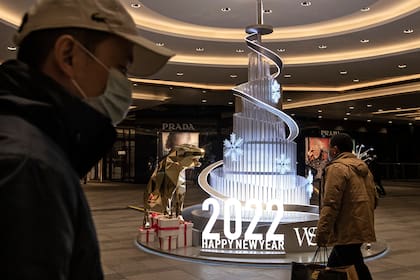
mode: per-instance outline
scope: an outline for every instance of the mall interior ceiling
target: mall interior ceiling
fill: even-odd
[[[274,51],[282,58],[283,68],[278,78],[283,90],[283,108],[286,113],[297,117],[349,121],[354,120],[373,123],[386,123],[390,125],[419,126],[420,115],[420,0],[356,0],[348,1],[326,0],[297,1],[293,0],[264,0],[263,5],[263,23],[274,27],[274,33],[262,37],[263,45]],[[234,106],[233,87],[247,81],[247,56],[250,51],[244,41],[245,27],[256,23],[257,1],[253,0],[232,1],[228,0],[197,1],[189,0],[166,1],[162,0],[120,0],[133,16],[141,34],[156,43],[156,48],[164,46],[177,53],[162,70],[150,77],[132,77],[135,98],[133,111],[169,105],[220,106]],[[0,4],[0,62],[16,57],[16,50],[12,37],[20,22],[23,14],[35,0],[2,0]]]

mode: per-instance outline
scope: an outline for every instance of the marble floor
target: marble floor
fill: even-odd
[[[214,265],[182,261],[159,256],[147,253],[138,249],[134,244],[137,229],[141,224],[143,216],[141,212],[128,208],[128,205],[137,205],[141,204],[144,186],[140,185],[115,183],[101,183],[89,182],[84,188],[90,204],[100,243],[102,258],[102,262],[106,280],[168,279],[173,280],[214,279],[290,279],[290,266],[271,267],[267,268],[242,265]],[[397,280],[420,279],[420,181],[401,182],[397,181],[385,181],[384,186],[387,191],[387,195],[380,199],[380,203],[376,213],[376,229],[378,239],[386,240],[390,247],[389,251],[384,257],[367,262],[374,279],[388,279]],[[199,188],[191,188],[187,190],[186,206],[196,204],[208,196]]]

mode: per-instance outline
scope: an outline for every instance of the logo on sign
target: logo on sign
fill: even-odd
[[[167,131],[194,131],[195,129],[192,123],[162,123],[162,130]]]
[[[300,228],[294,228],[299,246],[302,247],[305,242],[307,245],[308,246],[316,246],[317,244],[313,242],[315,238],[316,234],[316,231],[317,227],[304,227]]]

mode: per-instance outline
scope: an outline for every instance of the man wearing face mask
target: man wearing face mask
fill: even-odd
[[[134,21],[118,0],[39,0],[25,15],[15,37],[15,42],[19,48],[17,60],[10,60],[0,65],[0,218],[1,222],[0,239],[2,243],[0,253],[2,279],[103,279],[98,243],[92,218],[79,180],[113,145],[116,133],[114,126],[124,118],[131,103],[131,86],[126,73],[142,76],[150,75],[159,70],[173,54],[164,48],[157,48],[155,44],[139,36]]]
[[[376,241],[374,226],[374,210],[376,206],[376,191],[373,177],[368,168],[365,162],[358,158],[352,153],[353,145],[352,138],[348,135],[343,133],[333,136],[330,141],[329,154],[331,161],[326,167],[325,170],[323,186],[324,191],[322,201],[322,206],[317,227],[317,244],[320,246],[334,246],[332,251],[329,257],[327,266],[332,267],[336,267],[354,265],[358,274],[359,279],[367,280],[372,279],[368,268],[365,264],[360,250],[362,243],[368,243]]]

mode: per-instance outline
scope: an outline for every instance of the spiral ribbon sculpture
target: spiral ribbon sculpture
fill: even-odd
[[[252,96],[247,92],[247,83],[244,83],[232,89],[236,92],[235,95],[238,96],[244,100],[277,116],[288,126],[289,130],[289,134],[287,138],[288,141],[293,141],[297,137],[299,133],[299,129],[295,121],[289,116],[282,111],[270,105],[263,102]],[[277,69],[278,70],[271,75],[274,80],[280,74],[283,64],[279,56],[275,53],[269,49],[257,43],[259,34],[257,32],[249,35],[245,38],[248,47],[253,51],[261,55],[267,59],[273,62]]]

